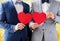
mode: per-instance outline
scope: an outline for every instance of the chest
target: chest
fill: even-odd
[[[23,12],[23,5],[21,4],[14,4],[15,10],[16,8],[17,13],[22,12]]]
[[[47,4],[47,5],[44,4],[43,6],[42,3],[34,3],[35,5],[34,5],[34,11],[37,11],[37,12],[43,12],[43,10],[48,10],[49,12],[53,12],[54,14],[57,14],[58,11],[58,8],[59,8],[59,4],[55,2],[52,3],[50,3],[50,5]],[[47,5],[48,5],[48,6]]]
[[[46,13],[47,13],[48,9],[49,11],[50,3],[44,2],[42,5],[42,11]]]

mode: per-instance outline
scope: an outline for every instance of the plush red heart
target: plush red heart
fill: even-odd
[[[43,23],[46,19],[46,14],[44,12],[40,13],[38,12],[34,12],[32,15],[34,21],[39,24]]]
[[[25,14],[24,12],[20,12],[19,14],[18,12],[18,19],[21,23],[25,24],[29,23],[32,19],[31,13],[30,15],[29,13]]]

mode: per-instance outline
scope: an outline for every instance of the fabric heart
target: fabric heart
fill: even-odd
[[[31,13],[30,15],[29,13],[25,14],[24,12],[20,12],[19,14],[18,12],[18,19],[21,23],[25,24],[29,23],[32,19]]]
[[[46,19],[46,14],[44,12],[40,13],[38,12],[34,12],[32,15],[34,21],[39,24],[43,23]]]

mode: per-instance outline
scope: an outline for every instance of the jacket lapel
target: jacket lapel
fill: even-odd
[[[15,11],[16,15],[17,13],[16,9],[13,3],[13,0],[11,3],[10,9],[11,7],[11,10]],[[13,11],[13,13],[14,13],[14,12]]]
[[[42,2],[41,1],[43,0],[40,0],[37,2],[38,6],[38,10],[36,11],[41,12],[42,12]]]

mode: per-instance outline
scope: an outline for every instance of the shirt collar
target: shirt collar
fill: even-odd
[[[15,5],[16,0],[12,0]]]
[[[46,2],[45,2],[42,4],[51,4]]]
[[[14,4],[15,4],[17,0],[12,0]],[[22,2],[21,0],[20,2]]]

